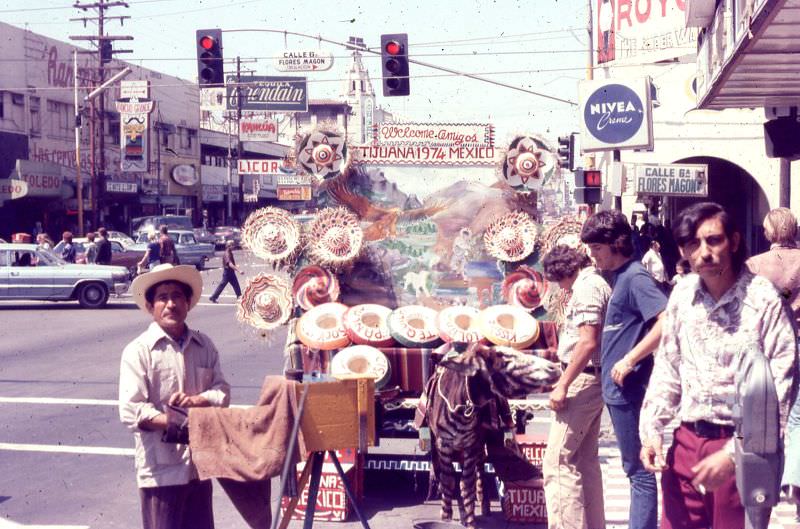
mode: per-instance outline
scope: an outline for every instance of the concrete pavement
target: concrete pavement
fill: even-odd
[[[132,437],[118,421],[116,406],[119,358],[122,348],[150,322],[148,316],[137,309],[128,296],[112,299],[107,310],[81,310],[76,303],[0,303],[0,456],[0,529],[23,527],[130,528],[140,527],[138,498],[133,472]],[[278,336],[269,344],[255,332],[236,323],[232,292],[229,288],[217,306],[206,301],[221,275],[220,269],[203,271],[206,286],[202,302],[190,315],[189,324],[211,336],[221,353],[224,372],[233,387],[233,404],[247,405],[256,399],[264,375],[281,373],[283,336]],[[423,490],[414,491],[414,483],[408,479],[388,480],[385,475],[368,477],[365,500],[360,505],[372,529],[411,528],[416,521],[438,519],[439,502],[423,502]],[[629,501],[627,482],[621,470],[618,453],[610,441],[601,450],[608,528],[625,528]],[[245,525],[219,487],[215,485],[215,512],[218,528],[239,528]],[[776,511],[771,528],[800,528],[793,520],[793,507],[783,504]],[[491,529],[518,526],[504,522],[498,502],[493,503],[493,516],[480,520],[480,526]],[[361,526],[353,515],[347,523],[314,523],[320,529],[354,529]],[[241,255],[247,278],[269,269]],[[273,505],[277,500],[277,480],[273,482]],[[302,522],[292,522],[291,527],[300,528]]]

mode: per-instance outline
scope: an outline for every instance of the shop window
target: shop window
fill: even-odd
[[[31,96],[30,99],[30,134],[35,135],[41,135],[41,125],[40,102],[40,98]]]
[[[196,144],[197,140],[197,130],[191,129],[186,129],[187,133],[187,147],[190,151],[192,149],[194,144]]]
[[[19,106],[24,106],[24,98],[23,94],[11,93],[12,104]]]

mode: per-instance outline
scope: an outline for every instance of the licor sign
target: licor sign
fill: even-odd
[[[646,77],[635,79],[608,79],[593,81],[582,81],[579,86],[579,112],[582,127],[581,146],[582,152],[606,151],[618,149],[652,149],[653,144],[652,121],[652,104],[650,90],[651,80]]]

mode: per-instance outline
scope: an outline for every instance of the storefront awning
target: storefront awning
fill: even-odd
[[[750,0],[737,2],[731,12],[726,12],[724,8],[728,2],[720,2],[712,20],[698,40],[698,76],[697,80],[698,108],[707,109],[781,107],[800,105],[800,83],[796,80],[800,66],[800,0]]]

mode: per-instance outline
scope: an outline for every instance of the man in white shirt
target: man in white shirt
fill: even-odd
[[[650,243],[650,249],[645,253],[642,259],[642,264],[647,271],[653,276],[657,283],[663,285],[667,280],[665,268],[660,253],[660,245],[658,241],[654,240]]]
[[[135,435],[135,461],[144,529],[214,529],[211,480],[199,481],[188,444],[170,442],[179,428],[180,418],[186,416],[186,407],[229,406],[230,388],[221,371],[218,351],[206,335],[188,328],[185,322],[187,314],[197,303],[202,292],[202,278],[193,266],[162,264],[135,279],[132,286],[134,302],[154,318],[148,329],[128,344],[122,354],[119,391],[119,411],[121,420]]]

